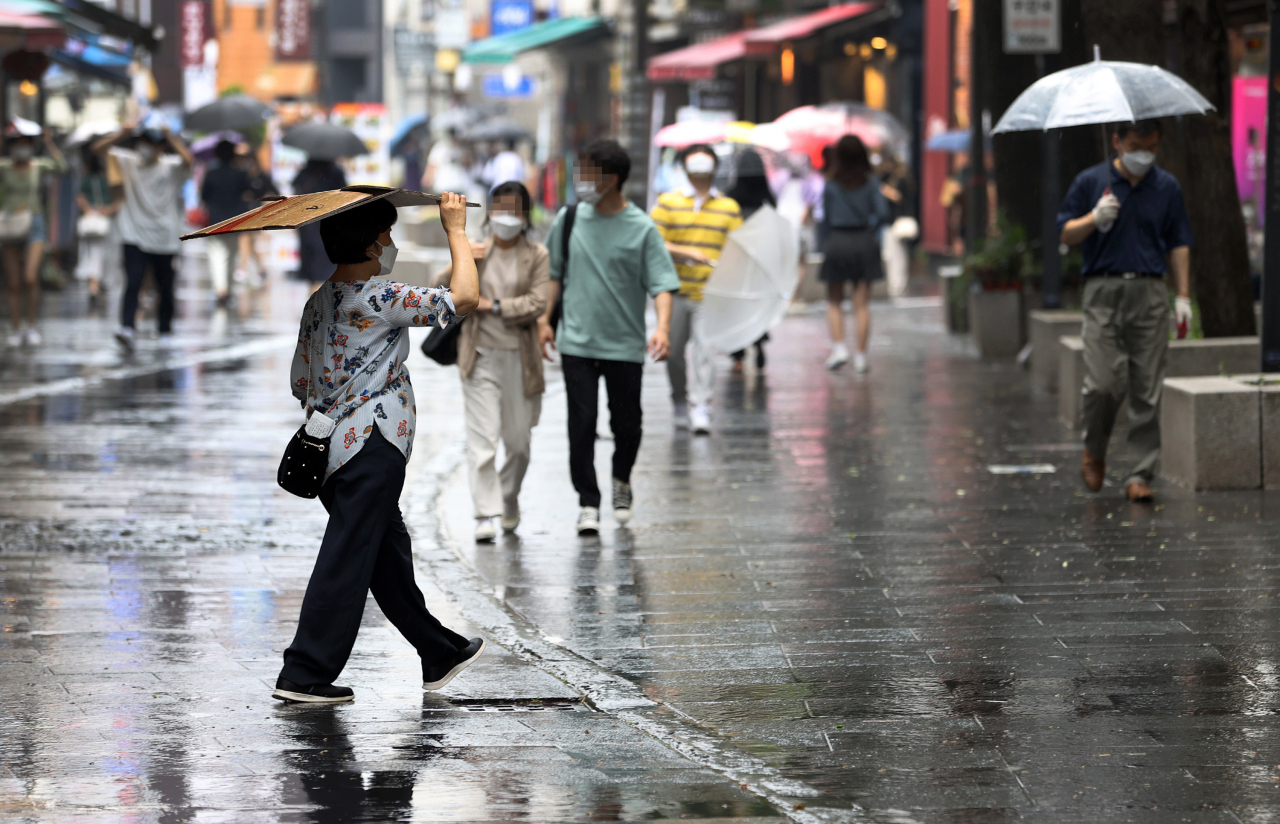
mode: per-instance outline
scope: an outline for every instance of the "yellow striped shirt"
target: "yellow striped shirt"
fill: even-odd
[[[692,191],[677,191],[661,194],[649,214],[666,242],[700,249],[711,259],[718,260],[729,233],[742,224],[741,212],[737,202],[713,190],[698,209]],[[676,268],[680,283],[680,295],[695,301],[701,301],[703,288],[713,270],[712,266],[677,263]]]

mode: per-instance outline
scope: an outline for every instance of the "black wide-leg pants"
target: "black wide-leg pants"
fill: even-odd
[[[319,496],[330,518],[304,598],[295,639],[284,654],[283,678],[302,686],[334,683],[350,656],[362,619],[367,593],[371,591],[385,616],[419,652],[425,670],[457,655],[468,643],[467,639],[443,626],[429,611],[415,582],[410,538],[397,505],[405,478],[406,459],[399,449],[387,441],[375,427],[361,451],[327,480]]]

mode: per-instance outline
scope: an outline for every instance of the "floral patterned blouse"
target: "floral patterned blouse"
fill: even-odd
[[[326,282],[310,297],[303,311],[298,343],[291,371],[292,392],[308,411],[327,413],[338,422],[330,439],[329,461],[326,478],[356,455],[376,425],[385,439],[410,457],[416,423],[416,404],[405,361],[408,354],[408,338],[402,329],[409,326],[445,326],[454,320],[454,306],[447,288],[425,288],[376,278],[361,282]]]

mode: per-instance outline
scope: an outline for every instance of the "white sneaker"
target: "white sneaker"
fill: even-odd
[[[584,506],[580,508],[580,513],[577,521],[576,528],[579,535],[597,535],[599,532],[600,524],[599,507],[594,507]]]
[[[496,539],[497,531],[497,524],[498,518],[495,516],[481,517],[476,519],[475,540],[477,543],[486,542],[491,542]]]
[[[679,430],[688,429],[690,426],[690,421],[689,410],[687,404],[674,404],[673,421],[675,428]]]
[[[690,414],[690,423],[692,430],[695,435],[706,435],[710,433],[710,416],[708,406],[700,404],[694,407]]]
[[[614,519],[620,525],[624,525],[631,521],[633,498],[631,485],[614,478],[612,482],[612,502]]]
[[[38,330],[33,326],[27,328],[25,332],[24,339],[25,344],[31,346],[39,346],[42,342],[42,337]]]
[[[129,327],[120,327],[114,334],[118,343],[128,351],[132,352],[135,347],[136,334],[134,329]]]
[[[173,349],[174,343],[173,334],[168,333],[163,333],[158,335],[157,342],[159,348],[163,350]]]
[[[511,510],[504,509],[504,513],[501,517],[501,527],[506,532],[514,532],[519,526],[521,519],[521,514],[518,506]]]
[[[847,347],[843,342],[833,345],[829,356],[826,361],[826,368],[830,370],[836,370],[848,362],[849,358],[849,353]]]
[[[10,347],[18,347],[24,344],[25,338],[24,330],[20,327],[18,327],[7,337],[7,345]]]
[[[854,356],[854,368],[857,373],[868,373],[869,367],[866,355],[862,352],[857,352]]]

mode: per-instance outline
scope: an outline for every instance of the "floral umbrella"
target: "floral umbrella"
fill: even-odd
[[[853,134],[861,138],[868,148],[891,152],[904,160],[908,155],[909,134],[903,125],[889,113],[857,103],[843,102],[817,106],[803,106],[788,112],[777,119],[773,124],[784,133],[789,141],[791,150],[806,154],[815,168],[821,167],[822,148],[833,144],[846,134]]]

